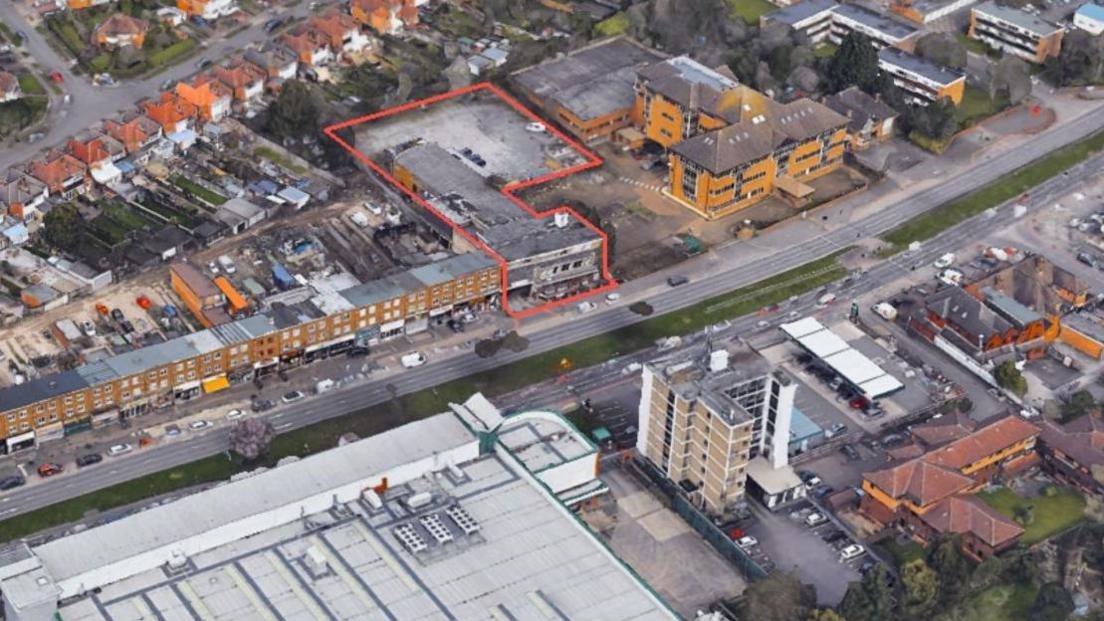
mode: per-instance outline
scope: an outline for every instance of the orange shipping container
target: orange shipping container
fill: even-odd
[[[249,303],[224,276],[219,276],[214,279],[215,284],[226,298],[229,306],[232,313],[238,313],[248,309]]]

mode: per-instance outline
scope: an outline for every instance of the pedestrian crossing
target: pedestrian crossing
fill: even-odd
[[[618,179],[624,183],[633,186],[652,191],[657,193],[661,193],[663,188],[663,184],[651,184],[622,176]]]

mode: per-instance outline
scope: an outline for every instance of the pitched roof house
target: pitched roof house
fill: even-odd
[[[295,53],[300,63],[310,66],[322,66],[333,60],[334,55],[329,42],[329,38],[325,33],[307,25],[302,25],[280,36],[280,41]]]
[[[17,77],[15,75],[5,71],[0,71],[0,103],[16,100],[24,96]]]
[[[163,135],[162,127],[152,119],[141,113],[133,112],[116,119],[109,119],[104,124],[104,131],[122,144],[129,155],[135,154],[153,143]]]
[[[231,89],[234,99],[241,102],[247,102],[255,99],[263,94],[265,80],[268,76],[263,68],[252,62],[243,58],[236,58],[223,65],[215,66],[211,72],[218,80]]]
[[[334,7],[319,15],[311,17],[308,22],[309,26],[324,34],[328,38],[330,47],[336,51],[346,53],[357,53],[370,46],[371,38],[361,32],[359,23],[350,15]]]
[[[145,20],[133,17],[124,13],[114,13],[93,30],[93,43],[99,46],[112,49],[129,46],[141,48],[149,28],[149,23]]]
[[[419,21],[418,11],[415,0],[350,0],[350,11],[353,17],[361,23],[369,26],[381,34],[397,34],[403,30],[417,25]]]
[[[85,164],[71,155],[63,151],[54,149],[41,158],[31,161],[28,167],[28,173],[46,185],[52,195],[70,196],[74,193],[80,193],[88,189],[87,168]]]
[[[159,98],[154,100],[147,100],[141,103],[141,108],[148,117],[159,124],[165,134],[171,134],[188,128],[199,113],[197,107],[172,92],[166,92],[161,94]]]
[[[183,82],[177,82],[174,92],[182,99],[196,108],[203,119],[210,121],[219,121],[229,113],[233,96],[232,89],[210,76],[198,76],[194,81],[194,85]]]

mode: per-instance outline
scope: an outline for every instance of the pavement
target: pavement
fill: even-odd
[[[61,54],[47,43],[44,35],[33,28],[22,15],[16,2],[0,2],[0,20],[13,31],[23,31],[27,36],[22,48],[42,67],[44,72],[59,71],[64,79],[63,90],[71,96],[71,103],[66,106],[57,97],[52,98],[49,116],[43,128],[45,136],[35,143],[20,142],[0,148],[0,170],[28,161],[41,151],[63,144],[70,137],[98,122],[130,108],[140,99],[155,96],[166,80],[179,81],[195,73],[200,60],[218,61],[252,44],[264,42],[274,35],[263,30],[264,22],[275,17],[301,18],[309,13],[308,4],[301,1],[291,8],[278,6],[254,16],[249,27],[220,40],[208,40],[202,51],[179,63],[144,79],[123,81],[112,87],[92,85],[87,76],[74,74],[71,65],[73,60]]]

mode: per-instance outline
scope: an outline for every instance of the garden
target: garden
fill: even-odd
[[[157,22],[151,8],[131,2],[125,2],[118,5],[111,4],[74,11],[53,14],[46,18],[47,28],[78,61],[81,67],[94,74],[107,73],[117,78],[130,77],[155,73],[184,59],[197,49],[199,43],[181,28],[171,28]],[[150,26],[141,49],[128,46],[112,50],[98,47],[91,43],[93,31],[107,18],[119,11],[148,21]]]

